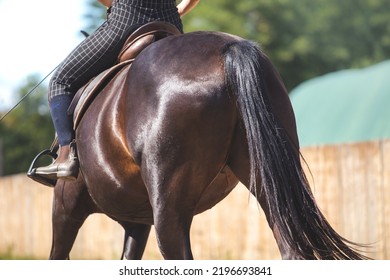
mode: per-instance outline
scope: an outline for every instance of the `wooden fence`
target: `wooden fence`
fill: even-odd
[[[376,259],[390,259],[390,140],[363,143],[305,148],[302,152],[311,170],[311,175],[307,172],[317,201],[329,221],[340,234],[355,242],[371,244],[368,255]],[[198,259],[280,259],[276,244],[265,220],[264,214],[243,186],[239,185],[226,199],[212,209],[194,218],[191,235],[194,256]],[[0,178],[0,255],[6,253],[17,256],[47,259],[50,250],[51,240],[51,211],[52,189],[33,182],[23,174]],[[118,259],[122,250],[123,232],[119,225],[103,215],[95,214],[90,217],[81,229],[71,254],[71,259]],[[157,247],[153,230],[143,259],[161,259]]]

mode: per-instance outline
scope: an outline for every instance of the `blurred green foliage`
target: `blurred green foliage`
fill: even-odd
[[[183,18],[187,32],[195,30],[213,30],[236,34],[242,37],[260,43],[280,72],[289,90],[307,79],[340,69],[364,67],[390,58],[390,1],[386,0],[249,0],[242,1],[230,0],[218,0],[208,1],[202,0],[194,11]]]
[[[0,122],[0,140],[1,144],[0,155],[3,167],[0,171],[3,175],[12,174],[22,172],[26,172],[31,163],[32,159],[42,150],[50,147],[52,141],[54,137],[54,130],[49,113],[47,103],[46,89],[42,87],[38,87],[34,93],[27,98],[10,114]],[[20,98],[26,94],[29,90],[39,82],[38,76],[29,76],[24,85],[20,86],[19,93]]]

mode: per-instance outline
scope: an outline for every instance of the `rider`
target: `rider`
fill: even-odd
[[[60,146],[57,159],[49,166],[36,168],[35,174],[52,179],[77,179],[79,167],[75,144],[72,117],[67,114],[67,110],[77,90],[90,79],[114,64],[129,31],[143,24],[153,21],[165,21],[174,25],[183,33],[181,17],[197,5],[200,0],[182,0],[176,7],[176,0],[97,0],[108,8],[107,21],[70,53],[66,59],[62,62],[50,81],[48,98],[51,115]]]

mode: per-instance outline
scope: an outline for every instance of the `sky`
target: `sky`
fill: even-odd
[[[85,1],[79,0],[69,0],[65,1],[55,0],[25,0],[21,1],[11,0],[0,0],[0,110],[8,109],[17,102],[18,97],[17,90],[24,82],[29,75],[37,73],[43,78],[65,58],[69,52],[81,42],[80,30],[86,26],[83,17],[86,12]]]

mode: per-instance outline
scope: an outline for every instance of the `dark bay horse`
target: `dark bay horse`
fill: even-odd
[[[121,224],[126,231],[124,257],[132,259],[141,259],[152,223],[155,227],[159,248],[164,259],[191,259],[190,230],[193,216],[211,208],[227,196],[240,180],[256,198],[262,207],[283,259],[366,259],[354,245],[334,231],[317,206],[301,165],[297,132],[293,110],[286,90],[280,77],[271,62],[255,43],[225,33],[209,32],[196,32],[165,38],[147,47],[136,59],[129,70],[123,71],[96,98],[81,120],[76,133],[81,172],[76,182],[57,181],[53,210],[53,243],[50,259],[67,258],[79,229],[89,214],[96,212],[104,213]]]

